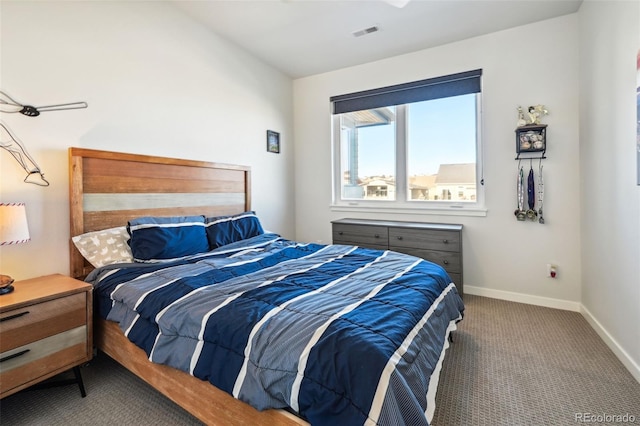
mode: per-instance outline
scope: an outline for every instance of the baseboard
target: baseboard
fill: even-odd
[[[512,292],[465,285],[464,290],[465,294],[468,294],[528,304],[572,311],[581,313],[586,320],[637,381],[640,382],[640,367],[617,342],[590,312],[582,303],[543,297]]]
[[[567,310],[575,312],[581,312],[581,304],[578,302],[563,300],[512,292],[465,285],[464,290],[465,294],[469,294],[504,300],[552,308]]]
[[[640,383],[640,367],[597,320],[583,304],[581,308],[580,312],[587,321],[601,338],[609,348],[613,351],[616,356],[635,378]]]

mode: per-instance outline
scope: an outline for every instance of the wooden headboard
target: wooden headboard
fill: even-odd
[[[216,216],[240,213],[251,209],[251,174],[250,167],[217,163],[77,148],[69,148],[70,198],[70,237],[93,231],[126,225],[129,220],[143,216],[163,216],[196,215]],[[72,277],[84,278],[93,268],[78,251],[70,239],[70,272]]]

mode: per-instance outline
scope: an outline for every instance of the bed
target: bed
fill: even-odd
[[[293,241],[263,230],[258,217],[251,209],[251,170],[243,166],[75,148],[69,148],[71,235],[70,249],[71,275],[93,283],[96,314],[94,340],[100,349],[206,424],[271,425],[336,424],[427,424],[433,414],[438,379],[449,336],[463,316],[464,305],[446,272],[435,264],[403,254],[342,245],[324,245]],[[131,257],[114,249],[113,259],[96,241],[121,241],[127,238]],[[94,251],[81,245],[85,241]],[[95,260],[107,256],[104,263]]]

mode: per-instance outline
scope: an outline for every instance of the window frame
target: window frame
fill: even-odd
[[[435,80],[437,85],[443,81],[454,81],[457,76],[473,74],[479,77],[481,69],[468,72],[410,83],[346,95],[332,97],[332,202],[330,207],[332,211],[372,212],[406,214],[425,214],[479,216],[486,216],[483,170],[482,115],[482,93],[481,88],[474,92],[476,97],[476,201],[410,200],[408,184],[407,129],[407,105],[416,102],[456,96],[460,94],[472,94],[468,92],[444,96],[436,96],[415,100],[410,96],[411,101],[403,104],[395,103],[396,113],[395,156],[396,200],[386,200],[346,199],[342,197],[341,118],[341,114],[349,111],[336,112],[336,101],[351,97],[355,100],[355,109],[364,104],[364,109],[393,105],[380,105],[380,100],[369,101],[365,98],[370,94],[382,93],[382,99],[395,88],[404,89],[414,87],[422,87]],[[393,99],[404,99],[400,96]]]

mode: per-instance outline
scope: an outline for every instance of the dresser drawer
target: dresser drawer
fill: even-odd
[[[56,371],[63,371],[87,358],[87,326],[83,325],[31,343],[0,353],[0,392],[4,393],[14,388],[30,382]]]
[[[87,324],[87,307],[86,292],[75,294],[9,311],[3,312],[0,316],[0,332],[2,336],[0,340],[0,352],[4,352],[63,332]]]
[[[392,250],[396,250],[395,247],[415,248],[455,252],[460,252],[461,248],[460,233],[455,231],[427,230],[422,230],[402,228],[397,228],[389,227],[389,245]]]
[[[387,249],[389,239],[388,238],[388,232],[386,227],[358,225],[333,224],[333,244],[339,244],[356,245],[375,248]]]
[[[450,252],[431,250],[416,249],[403,247],[390,247],[391,250],[419,257],[439,265],[443,267],[448,273],[460,273],[462,264],[460,254],[455,252]]]
[[[462,277],[460,273],[449,273],[448,271],[448,274],[454,284],[455,284],[459,294],[462,294],[463,290]]]

